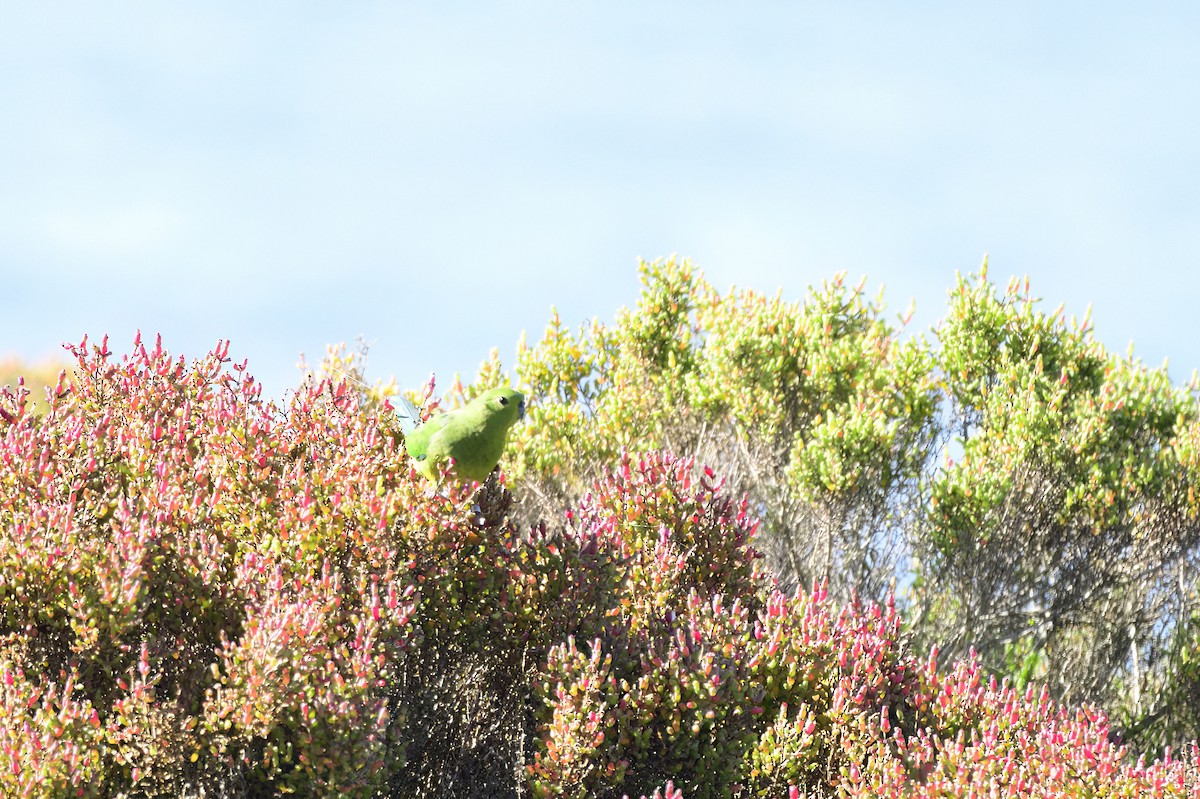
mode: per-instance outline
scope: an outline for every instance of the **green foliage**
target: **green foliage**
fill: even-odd
[[[518,352],[517,371],[531,404],[531,423],[519,433],[510,456],[519,496],[542,499],[545,513],[582,495],[619,452],[663,448],[714,465],[736,491],[747,491],[764,521],[763,546],[774,569],[789,586],[827,580],[842,597],[852,589],[882,599],[896,573],[896,524],[913,506],[917,479],[929,457],[938,402],[930,352],[918,341],[898,342],[895,329],[884,320],[882,304],[865,300],[861,285],[850,289],[840,277],[811,294],[803,304],[765,298],[750,291],[718,294],[686,260],[641,264],[643,292],[635,311],[621,311],[612,330],[595,321],[572,334],[555,314],[541,343]],[[847,582],[829,579],[839,570],[856,576]]]
[[[940,329],[944,374],[956,405],[963,455],[959,463],[942,470],[932,490],[940,514],[934,517],[935,537],[952,548],[957,531],[974,531],[985,544],[999,520],[994,512],[1013,489],[1013,482],[1022,471],[1045,471],[1045,482],[1059,492],[1046,506],[1053,524],[1086,527],[1096,532],[1117,527],[1147,500],[1168,490],[1181,469],[1169,446],[1176,430],[1196,420],[1196,408],[1187,390],[1173,388],[1164,370],[1148,370],[1135,361],[1108,357],[1084,329],[1068,329],[1057,316],[1041,313],[1029,297],[1020,298],[1012,286],[1002,299],[991,295],[993,287],[981,277],[974,289],[961,280],[952,297],[950,312]]]
[[[104,347],[78,346],[75,376],[54,389],[40,417],[20,389],[0,391],[0,793],[6,796],[624,796],[1196,796],[1200,750],[1178,760],[1165,745],[1198,734],[1197,477],[1200,473],[1200,419],[1195,386],[1174,387],[1165,371],[1106,354],[1083,326],[1046,312],[1016,284],[999,293],[984,273],[958,281],[933,345],[885,321],[882,304],[836,278],[795,304],[745,291],[717,292],[686,261],[644,264],[638,309],[570,331],[555,314],[541,343],[519,348],[516,370],[533,418],[513,428],[505,469],[479,486],[431,486],[412,469],[388,402],[396,386],[362,384],[362,359],[339,350],[281,406],[268,401],[223,344],[194,364],[140,344],[119,362]],[[457,408],[509,380],[495,351],[472,386],[454,385],[441,402]],[[1119,741],[1162,750],[1159,762],[1136,761]],[[432,380],[418,403],[426,417],[436,409]]]
[[[958,454],[929,477],[930,512],[918,537],[925,558],[921,635],[957,655],[974,646],[988,666],[1025,678],[1049,679],[1059,697],[1103,702],[1134,726],[1159,710],[1163,677],[1171,670],[1170,644],[1180,608],[1195,607],[1195,578],[1186,565],[1200,542],[1195,489],[1200,477],[1188,447],[1200,418],[1193,387],[1173,387],[1165,369],[1148,369],[1134,359],[1111,356],[1093,339],[1087,322],[1068,325],[1059,310],[1047,315],[1014,281],[1001,295],[982,272],[972,281],[959,279],[938,333],[942,371],[952,412],[947,425]],[[1022,656],[1014,660],[1010,648],[1015,644]]]
[[[813,502],[823,496],[884,489],[920,468],[923,440],[906,440],[908,435],[925,427],[937,406],[930,381],[930,355],[915,344],[901,345],[882,318],[882,305],[864,300],[861,285],[849,290],[840,277],[812,292],[804,304],[786,304],[777,296],[771,300],[747,290],[722,297],[713,293],[697,318],[705,339],[701,355],[702,367],[691,382],[701,402],[716,409],[728,409],[745,437],[771,444],[779,457],[790,453],[787,470],[796,494]]]
[[[762,524],[757,544],[785,588],[823,582],[836,597],[866,596],[881,601],[899,584],[915,636],[960,657],[973,647],[987,666],[1020,680],[1050,679],[1057,696],[1100,702],[1133,726],[1156,713],[1176,655],[1168,655],[1180,610],[1196,606],[1197,499],[1197,389],[1174,387],[1165,371],[1107,353],[1092,337],[1088,322],[1068,325],[1060,310],[1050,313],[1015,282],[999,291],[985,272],[957,280],[933,343],[887,323],[882,304],[836,277],[797,303],[744,290],[719,293],[687,261],[642,263],[642,294],[635,311],[622,311],[611,329],[595,321],[572,333],[555,314],[540,344],[520,347],[515,371],[531,404],[531,423],[518,431],[508,459],[523,519],[549,518],[584,495],[620,453],[663,448],[713,466],[735,493],[746,493]]]

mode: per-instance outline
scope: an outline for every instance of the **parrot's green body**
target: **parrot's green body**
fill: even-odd
[[[495,467],[504,452],[508,431],[525,413],[524,395],[512,388],[498,388],[489,390],[459,409],[434,416],[405,435],[405,449],[415,462],[417,471],[432,481],[438,481],[440,469],[449,458],[454,460],[453,472],[459,479],[483,482]]]

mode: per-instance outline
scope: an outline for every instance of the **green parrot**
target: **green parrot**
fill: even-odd
[[[397,414],[405,431],[405,449],[416,463],[416,470],[431,481],[438,481],[441,466],[449,459],[454,459],[453,473],[460,479],[483,482],[496,466],[504,451],[509,429],[525,415],[525,400],[523,394],[511,388],[494,388],[480,395],[461,408],[434,416],[422,424],[416,424],[419,415],[411,403],[401,396]]]

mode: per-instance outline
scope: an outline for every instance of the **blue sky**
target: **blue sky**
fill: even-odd
[[[994,279],[1027,274],[1046,303],[1080,315],[1090,301],[1100,340],[1158,365],[1167,356],[1177,382],[1200,366],[1196,302],[1200,294],[1200,6],[1193,4],[1026,3],[151,3],[7,3],[0,7],[0,349],[34,360],[57,352],[59,342],[110,333],[116,352],[126,352],[135,330],[163,333],[167,348],[193,358],[224,337],[274,394],[295,383],[298,355],[317,360],[327,344],[363,336],[372,343],[371,371],[416,386],[432,371],[445,386],[455,370],[469,374],[494,346],[509,364],[522,329],[536,340],[555,304],[566,321],[605,318],[637,300],[636,258],[687,255],[720,287],[736,284],[795,298],[841,269],[886,288],[887,303],[899,313],[915,299],[919,327],[940,319],[955,271],[973,271],[987,251]]]

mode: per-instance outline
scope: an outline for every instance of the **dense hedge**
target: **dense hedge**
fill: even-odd
[[[936,655],[910,652],[902,619],[890,604],[834,603],[821,588],[784,595],[759,571],[753,514],[712,472],[661,452],[622,455],[583,501],[554,524],[518,530],[503,482],[435,490],[408,468],[388,413],[342,382],[317,381],[296,391],[285,408],[265,400],[243,364],[230,364],[225,343],[194,364],[139,343],[121,359],[85,342],[76,349],[77,375],[49,394],[45,415],[31,414],[28,398],[6,390],[0,402],[0,793],[6,796],[638,796],[1200,796],[1200,754],[1143,765],[1111,741],[1105,717],[1088,709],[1061,707],[1033,687],[1019,692],[986,677],[971,658],[939,668]]]

